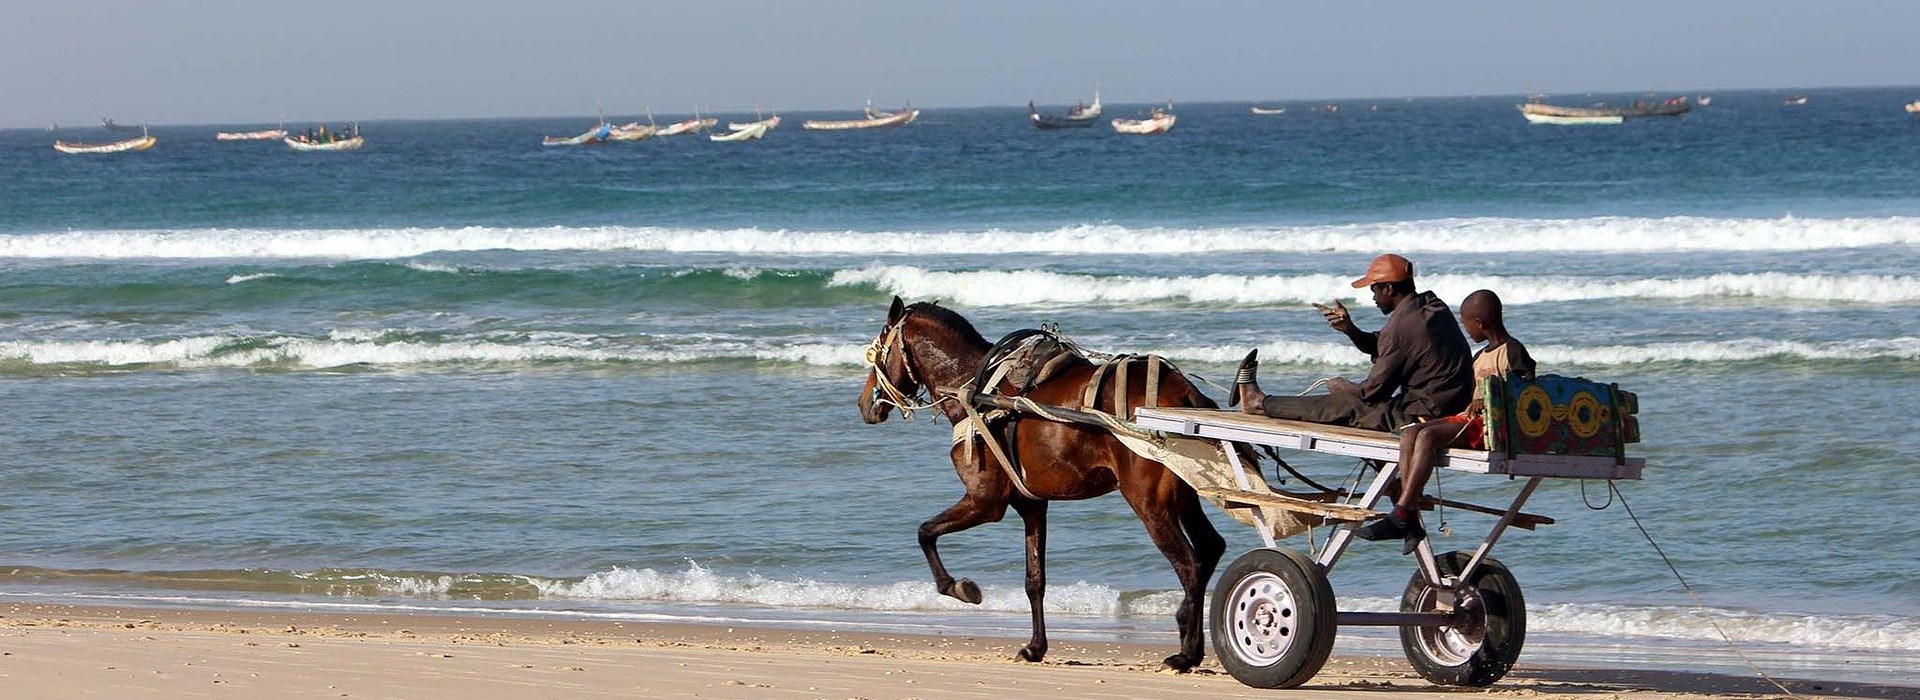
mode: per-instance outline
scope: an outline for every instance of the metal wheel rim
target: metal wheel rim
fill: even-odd
[[[1467,664],[1481,648],[1485,639],[1484,631],[1477,633],[1452,626],[1418,627],[1414,634],[1416,645],[1423,655],[1443,666],[1461,666]],[[1441,591],[1428,586],[1420,593],[1413,610],[1425,612],[1438,609]],[[1483,619],[1477,627],[1484,629],[1484,607],[1477,605],[1471,605]],[[1451,602],[1456,608],[1466,601],[1456,600]],[[1453,592],[1443,591],[1451,596]]]
[[[1301,615],[1294,593],[1283,579],[1273,573],[1261,571],[1249,574],[1237,582],[1228,599],[1229,647],[1237,656],[1255,666],[1268,666],[1278,662],[1292,646],[1299,633]]]

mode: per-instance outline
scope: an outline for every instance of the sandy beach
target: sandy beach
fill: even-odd
[[[741,628],[714,626],[477,617],[113,608],[17,604],[0,616],[0,683],[10,700],[88,697],[192,698],[659,697],[742,698],[1272,698],[1406,698],[1448,693],[1547,698],[1656,698],[1780,696],[1758,679],[1661,671],[1520,667],[1492,689],[1442,689],[1413,676],[1398,658],[1336,658],[1306,687],[1291,691],[1262,691],[1242,686],[1210,662],[1195,674],[1157,673],[1158,649],[1138,645],[1056,643],[1046,664],[1012,662],[1016,640]],[[1793,691],[1810,697],[1913,698],[1920,688],[1788,680]]]

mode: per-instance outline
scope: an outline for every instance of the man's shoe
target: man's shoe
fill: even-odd
[[[1258,364],[1257,363],[1257,348],[1248,353],[1240,364],[1236,372],[1232,392],[1228,399],[1228,407],[1236,407],[1240,402],[1241,387],[1254,383]]]
[[[1384,541],[1398,539],[1403,540],[1403,555],[1411,552],[1417,547],[1418,542],[1425,539],[1426,533],[1417,516],[1404,520],[1400,518],[1391,511],[1371,520],[1357,530],[1355,534],[1361,539],[1369,541]]]

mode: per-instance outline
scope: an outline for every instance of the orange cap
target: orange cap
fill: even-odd
[[[1396,282],[1413,279],[1413,264],[1405,258],[1396,254],[1384,254],[1375,258],[1369,266],[1364,276],[1352,283],[1353,288],[1364,288],[1376,283],[1389,282]]]

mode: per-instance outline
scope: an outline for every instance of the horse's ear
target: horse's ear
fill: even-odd
[[[905,313],[905,306],[903,300],[897,295],[893,297],[887,320],[888,324],[896,323]]]

